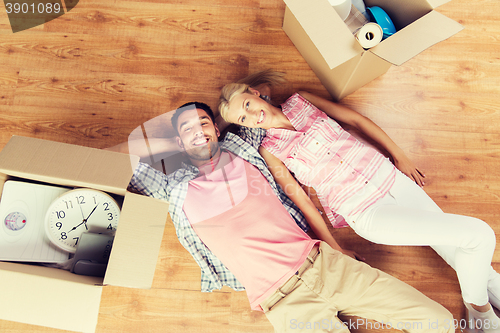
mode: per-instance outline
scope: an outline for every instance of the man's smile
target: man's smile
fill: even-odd
[[[193,139],[192,145],[197,147],[200,146],[206,145],[210,140],[208,137],[201,137],[194,140]]]

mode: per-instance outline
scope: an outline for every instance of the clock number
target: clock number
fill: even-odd
[[[62,232],[61,235],[61,239],[66,240],[68,238],[66,232]]]
[[[109,216],[108,221],[114,220],[113,219],[113,214],[112,213],[108,213],[108,218]]]
[[[109,224],[107,228],[109,230],[113,230],[113,228],[111,224]]]
[[[109,203],[105,202],[104,201],[103,206],[105,205],[106,207],[105,206],[104,211],[108,211],[109,209]]]
[[[85,196],[77,196],[76,198],[78,203],[81,204],[85,204],[84,197]]]
[[[62,227],[62,223],[61,222],[57,222],[55,225],[58,229],[59,231]]]
[[[65,212],[63,211],[56,211],[57,218],[60,219],[64,218],[65,216]]]
[[[79,237],[76,237],[72,239],[76,240],[75,241],[75,247],[78,243],[79,239]]]
[[[72,202],[71,200],[69,201],[64,201],[66,205],[67,209],[72,208],[73,208]]]

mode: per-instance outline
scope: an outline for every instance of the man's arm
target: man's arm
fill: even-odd
[[[144,140],[139,139],[121,143],[112,147],[104,148],[106,150],[124,153],[128,154],[131,153],[138,156],[142,158],[148,157],[151,155],[156,155],[165,153],[172,152],[180,151],[180,147],[177,143],[175,136],[171,138],[156,138],[148,139],[149,149],[147,144],[146,145]]]

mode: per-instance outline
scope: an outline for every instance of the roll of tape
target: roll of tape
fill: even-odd
[[[357,31],[355,35],[357,40],[364,49],[368,49],[374,47],[382,41],[383,33],[382,28],[377,24],[372,22],[366,24]]]
[[[338,14],[343,21],[347,18],[350,12],[351,8],[351,0],[329,0],[330,5],[331,4]]]

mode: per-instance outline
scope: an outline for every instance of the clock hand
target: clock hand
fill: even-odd
[[[84,215],[80,202],[78,200],[78,196],[77,198],[77,202],[79,206],[81,213],[83,219],[85,219]]]
[[[83,219],[82,223],[81,223],[74,227],[70,230],[69,229],[68,233],[76,229],[81,225],[84,224],[87,230],[88,230],[87,224],[86,224],[88,220],[89,217],[91,216],[98,206],[98,203],[93,209],[90,214],[89,214],[87,218]]]
[[[87,218],[83,219],[83,221],[79,224],[75,226],[66,233],[68,233],[76,229],[81,225],[82,225],[83,223],[88,231],[88,227],[86,223],[87,223],[89,217],[91,216],[98,206],[98,203],[93,209]]]
[[[77,202],[79,206],[83,220],[83,221],[81,222],[85,224],[86,230],[88,230],[87,223],[86,225],[86,220],[80,203],[77,196]],[[79,224],[79,225],[70,230],[71,231],[75,229],[82,224]]]
[[[82,223],[85,225],[87,231],[88,229],[89,231],[87,224],[87,222],[90,217],[96,209],[97,208],[99,204],[97,204],[90,213],[87,217],[87,218],[84,219]]]
[[[78,228],[80,225],[85,224],[85,225],[87,229],[88,230],[87,226],[86,226],[86,222],[87,222],[85,218],[82,222],[83,223],[81,223],[76,226],[75,226],[66,233],[68,233]]]
[[[93,209],[89,215],[88,215],[86,219],[84,219],[85,223],[87,221],[94,211],[95,211],[99,204],[97,204]]]

